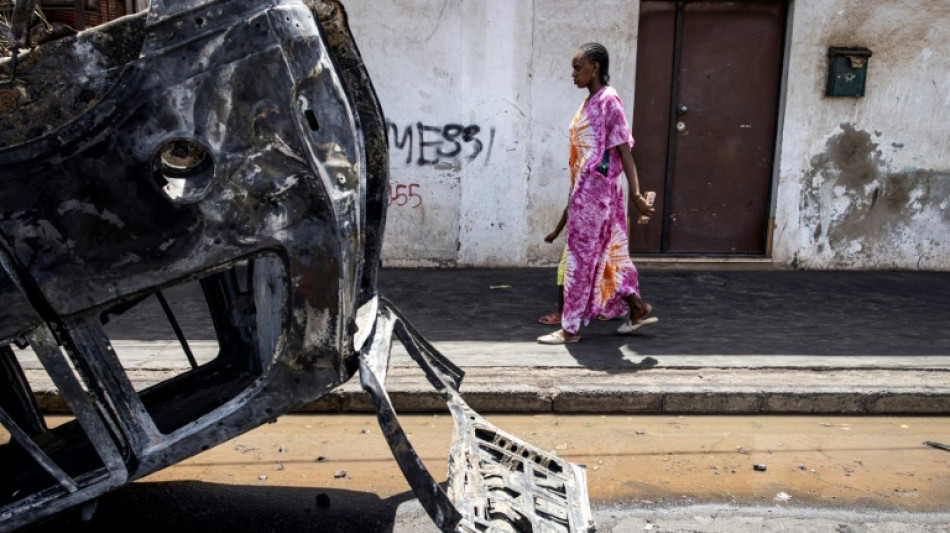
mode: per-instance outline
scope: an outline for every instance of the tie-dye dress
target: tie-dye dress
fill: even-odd
[[[570,155],[571,187],[567,239],[567,257],[564,280],[564,306],[562,314],[562,328],[572,334],[599,314],[609,317],[620,316],[630,311],[623,298],[632,294],[639,296],[638,273],[629,255],[624,195],[620,178],[623,172],[619,155],[613,148],[624,143],[631,147],[634,143],[620,98],[612,87],[606,86],[581,105],[570,127],[571,150]],[[605,151],[609,151],[606,176],[600,172]]]

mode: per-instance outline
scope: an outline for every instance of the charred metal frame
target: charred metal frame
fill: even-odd
[[[464,373],[441,354],[421,335],[389,301],[382,298],[372,341],[364,346],[360,364],[361,385],[371,396],[382,429],[402,471],[422,505],[436,524],[444,531],[479,532],[490,531],[592,531],[594,527],[588,501],[585,469],[531,445],[495,427],[469,407],[460,396],[459,389]],[[412,358],[425,372],[427,379],[444,398],[455,423],[449,459],[447,490],[443,490],[422,463],[398,422],[395,411],[384,386],[393,332],[397,336]]]
[[[14,32],[23,51],[0,63],[0,86],[15,103],[0,116],[0,422],[12,439],[0,448],[0,532],[14,530],[75,506],[220,443],[325,395],[360,371],[362,386],[371,396],[393,454],[429,515],[444,531],[580,531],[592,528],[584,470],[496,429],[467,406],[458,392],[463,373],[420,336],[389,302],[377,296],[376,277],[385,222],[389,162],[384,117],[339,3],[331,0],[152,0],[151,10],[31,49],[28,24]],[[384,385],[394,333],[445,399],[455,422],[447,491],[443,490],[423,465],[402,431]],[[166,313],[192,369],[143,391],[135,391],[103,324],[154,294]],[[221,350],[211,362],[197,362],[161,291],[197,279],[204,294]],[[31,347],[76,419],[56,428],[47,428],[13,346]],[[19,0],[17,13],[32,13],[34,0]]]

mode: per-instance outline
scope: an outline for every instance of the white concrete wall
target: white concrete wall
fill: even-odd
[[[557,0],[537,0],[533,20],[532,113],[530,124],[533,138],[530,155],[529,193],[525,209],[527,228],[525,244],[527,264],[554,264],[560,259],[565,231],[554,244],[544,243],[544,237],[554,230],[567,202],[569,186],[569,125],[588,92],[573,86],[571,60],[578,47],[587,42],[594,41],[603,43],[610,53],[610,83],[619,93],[626,107],[628,121],[632,120],[639,1],[615,0],[600,0],[594,10],[589,3]]]
[[[384,251],[387,266],[518,266],[554,263],[563,243],[545,244],[542,239],[555,225],[567,198],[568,123],[585,95],[570,82],[570,57],[580,44],[593,40],[603,42],[611,52],[612,82],[632,113],[639,1],[611,0],[583,3],[554,0],[392,0],[344,0],[353,29],[390,123],[393,192]],[[794,0],[782,139],[779,153],[773,255],[776,262],[812,269],[849,268],[950,269],[950,35],[950,3],[946,0]],[[828,46],[864,46],[872,49],[866,97],[857,99],[824,97]]]
[[[385,245],[386,263],[415,262],[450,264],[457,261],[459,246],[461,181],[464,167],[489,168],[490,160],[486,135],[490,130],[489,115],[477,115],[476,109],[463,105],[465,95],[462,89],[463,62],[470,51],[460,38],[462,30],[462,10],[460,1],[439,3],[408,0],[388,2],[363,0],[345,2],[352,29],[374,83],[390,127],[390,151],[392,166],[392,190]],[[458,158],[450,159],[438,155],[437,151],[450,152],[458,147],[453,143],[436,143],[443,138],[441,131],[446,125],[459,124],[468,127],[474,124],[485,129],[476,136],[469,133],[470,142],[460,142],[462,152]],[[475,139],[481,141],[484,147],[475,159]]]
[[[599,2],[597,11],[584,4],[557,0],[397,1],[348,0],[345,4],[353,31],[389,121],[393,187],[384,250],[384,263],[395,266],[516,266],[557,262],[563,243],[545,244],[542,238],[553,229],[566,202],[569,179],[567,171],[569,123],[586,94],[572,85],[570,61],[577,47],[587,41],[601,41],[611,51],[611,79],[632,112],[635,46],[639,1],[613,0]],[[404,144],[407,127],[412,131],[411,141]],[[420,126],[425,144],[420,153]]]
[[[795,0],[776,215],[773,254],[775,261],[811,269],[950,269],[950,23],[950,3],[945,0],[892,0],[870,3],[860,0]],[[865,98],[824,97],[828,46],[862,46],[871,49]]]

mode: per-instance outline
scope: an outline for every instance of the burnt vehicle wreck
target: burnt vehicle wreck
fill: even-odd
[[[314,0],[153,0],[149,10],[37,45],[30,39],[35,0],[17,0],[10,26],[14,52],[0,61],[0,419],[0,532],[16,530],[91,501],[104,493],[198,453],[323,396],[359,372],[362,386],[371,395],[383,433],[416,495],[437,526],[446,531],[586,531],[592,529],[584,469],[504,433],[469,408],[458,393],[463,373],[429,344],[375,288],[386,213],[389,160],[384,117],[339,2]],[[444,399],[455,421],[448,479],[443,488],[425,468],[401,427],[384,385],[393,338],[400,340]],[[136,391],[105,327],[109,321],[146,301],[159,301],[192,368],[160,383]],[[219,347],[209,360],[197,360],[162,294],[188,282],[201,287]],[[39,360],[72,416],[66,424],[49,427],[21,364],[26,350]]]

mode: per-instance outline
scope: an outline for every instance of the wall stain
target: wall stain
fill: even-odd
[[[912,260],[919,266],[946,257],[950,244],[950,209],[950,172],[915,168],[893,171],[869,132],[858,130],[851,124],[842,122],[840,131],[828,139],[823,152],[813,157],[805,176],[805,193],[802,198],[801,212],[805,226],[812,229],[813,247],[820,254],[830,253],[836,266],[896,266]]]

